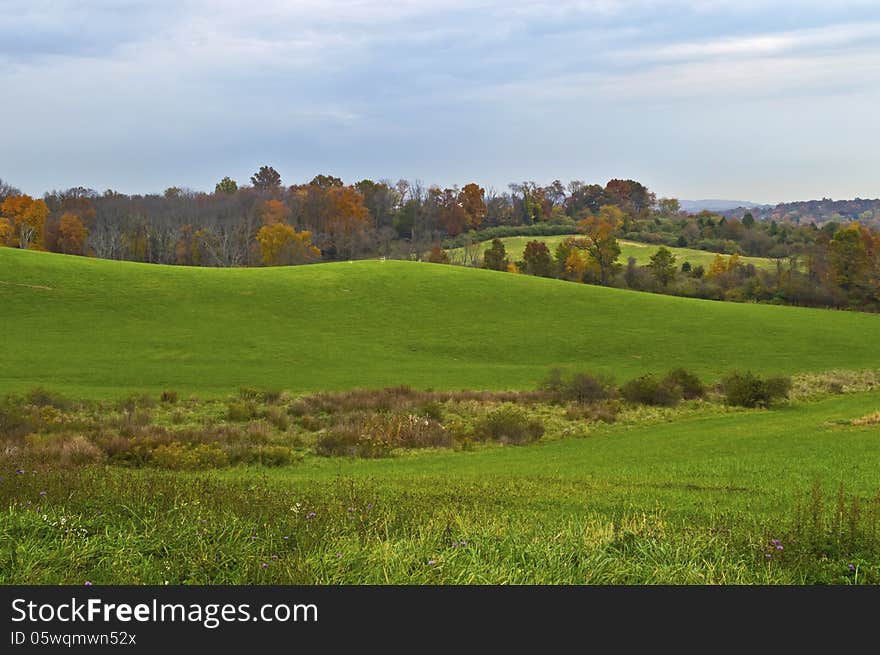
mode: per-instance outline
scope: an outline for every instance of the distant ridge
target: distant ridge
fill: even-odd
[[[716,199],[703,199],[701,200],[680,200],[680,206],[682,210],[690,213],[694,213],[706,210],[716,212],[721,212],[739,208],[747,208],[749,209],[758,207],[765,208],[773,206],[747,201]]]

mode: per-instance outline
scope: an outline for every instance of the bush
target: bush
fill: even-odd
[[[34,426],[30,418],[16,399],[10,396],[0,401],[0,437],[11,438],[15,439],[23,437],[34,431]]]
[[[169,404],[177,404],[179,396],[177,392],[172,390],[166,390],[162,392],[160,399],[162,403]]]
[[[175,470],[189,470],[224,467],[230,463],[225,452],[215,445],[201,444],[194,447],[189,447],[177,442],[173,442],[166,445],[159,445],[152,451],[151,458],[153,464],[159,467]]]
[[[227,420],[234,422],[244,422],[256,417],[256,403],[253,401],[240,402],[234,401],[227,404]]]
[[[230,449],[228,453],[230,463],[235,464],[239,463],[254,464],[271,467],[288,465],[293,459],[293,451],[289,448],[285,446],[271,445],[266,446],[253,447],[241,446]]]
[[[563,393],[569,398],[579,403],[591,403],[606,399],[610,396],[611,383],[598,377],[585,373],[575,373],[570,380],[564,387]]]
[[[290,422],[289,418],[285,410],[280,407],[269,407],[265,413],[265,417],[268,422],[276,428],[283,431],[288,429]]]
[[[769,407],[773,402],[787,397],[791,387],[791,379],[786,377],[775,377],[763,379],[750,372],[734,372],[725,377],[722,383],[726,402],[730,405],[746,407]]]
[[[678,387],[681,391],[682,396],[686,399],[696,399],[705,396],[705,387],[699,378],[693,373],[683,368],[678,368],[669,372],[664,378],[663,382],[669,385]]]
[[[629,402],[658,406],[673,406],[677,404],[683,395],[679,387],[665,379],[661,381],[649,374],[629,381],[621,387],[620,393]]]
[[[50,406],[60,410],[69,409],[72,405],[71,401],[57,393],[47,390],[42,387],[35,387],[27,392],[24,399],[27,404],[39,407],[45,407]]]
[[[525,412],[512,405],[506,405],[480,418],[475,427],[474,434],[478,440],[487,441],[495,441],[514,444],[520,444],[538,440],[544,433],[543,423],[538,419],[529,417]]]

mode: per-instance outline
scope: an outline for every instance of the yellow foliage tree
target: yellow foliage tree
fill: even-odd
[[[311,233],[307,231],[298,232],[291,226],[285,223],[274,223],[262,227],[257,233],[256,238],[260,246],[262,260],[264,265],[268,266],[289,265],[307,263],[320,257],[320,252],[311,242]]]
[[[17,240],[18,247],[25,249],[34,249],[39,250],[43,249],[43,237],[46,220],[49,215],[49,208],[43,200],[36,200],[26,195],[8,197],[0,207],[0,214],[10,219],[14,234],[13,239]]]
[[[714,259],[707,273],[707,277],[717,277],[727,272],[728,266],[723,256],[719,254]]]
[[[14,231],[12,224],[7,218],[0,218],[0,246],[9,246],[13,245]]]

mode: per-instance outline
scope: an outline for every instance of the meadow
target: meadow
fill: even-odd
[[[0,407],[0,584],[364,584],[558,584],[880,584],[880,349],[876,315],[683,299],[465,268],[409,262],[358,262],[271,269],[193,269],[85,259],[1,248],[0,297],[5,344],[0,354],[0,390],[11,393]],[[655,406],[625,398],[623,382],[685,366],[705,384],[706,394]],[[762,409],[732,406],[718,380],[734,369],[792,376],[787,396]],[[545,382],[552,367],[614,377],[620,389],[597,399],[554,396]],[[499,416],[521,426],[520,438],[491,431]]]
[[[546,244],[552,255],[560,242],[571,237],[583,238],[581,234],[525,237],[507,237],[501,239],[511,261],[519,261],[527,244],[531,241],[539,241]],[[643,266],[650,263],[650,258],[661,246],[624,240],[619,240],[621,251],[619,262],[625,265],[630,257],[635,258],[637,264]],[[694,267],[700,265],[709,270],[718,253],[695,249],[667,246],[668,250],[674,254],[679,267],[687,261]],[[740,261],[744,264],[751,264],[761,270],[775,271],[777,267],[777,260],[769,258],[740,256]],[[464,248],[456,248],[447,250],[451,263],[464,263]],[[480,252],[485,251],[491,244],[491,240],[480,243]],[[722,255],[726,259],[729,255]],[[786,260],[783,265],[788,265]]]
[[[243,386],[294,391],[409,385],[419,388],[456,389],[533,389],[551,367],[609,373],[621,378],[683,366],[713,380],[735,367],[773,374],[880,367],[879,315],[697,300],[561,282],[542,278],[415,262],[369,261],[258,269],[211,269],[152,265],[74,257],[4,248],[0,249],[0,319],[6,347],[0,350],[0,391],[21,391],[40,384],[79,398],[113,398],[139,391],[157,393],[168,388],[184,393],[221,396]]]
[[[244,466],[197,472],[111,466],[41,467],[3,471],[0,493],[6,507],[0,526],[0,582],[9,584],[318,583],[516,584],[521,583],[677,584],[880,583],[880,488],[876,473],[880,456],[879,391],[829,395],[768,410],[691,409],[676,418],[661,413],[611,425],[598,425],[578,436],[550,435],[530,446],[487,445],[468,450],[421,450],[378,460],[311,456],[281,467]]]

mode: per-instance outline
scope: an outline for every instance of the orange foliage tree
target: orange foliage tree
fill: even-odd
[[[270,199],[263,203],[259,213],[262,221],[263,225],[270,225],[278,223],[285,223],[291,214],[291,209],[281,201],[274,199]]]
[[[21,249],[43,249],[43,237],[46,220],[49,215],[49,208],[43,200],[35,200],[27,195],[9,196],[0,207],[0,214],[8,218],[13,228],[13,238]]]
[[[61,252],[67,254],[83,255],[85,250],[86,240],[88,232],[82,220],[77,215],[70,212],[65,212],[60,218],[58,245]]]
[[[585,218],[577,224],[578,230],[585,235],[584,245],[587,252],[598,269],[600,284],[607,284],[613,274],[619,266],[617,262],[621,252],[616,236],[616,232],[620,224],[619,209],[609,206],[602,206],[598,215]]]
[[[311,243],[311,233],[307,231],[298,232],[291,226],[285,223],[274,223],[262,226],[255,237],[259,243],[263,265],[269,266],[288,265],[307,263],[320,258],[320,251]]]
[[[370,223],[369,211],[364,204],[362,195],[355,188],[343,186],[334,186],[327,191],[330,207],[330,213],[327,220],[326,229],[339,252],[352,258],[359,237],[363,235]]]

